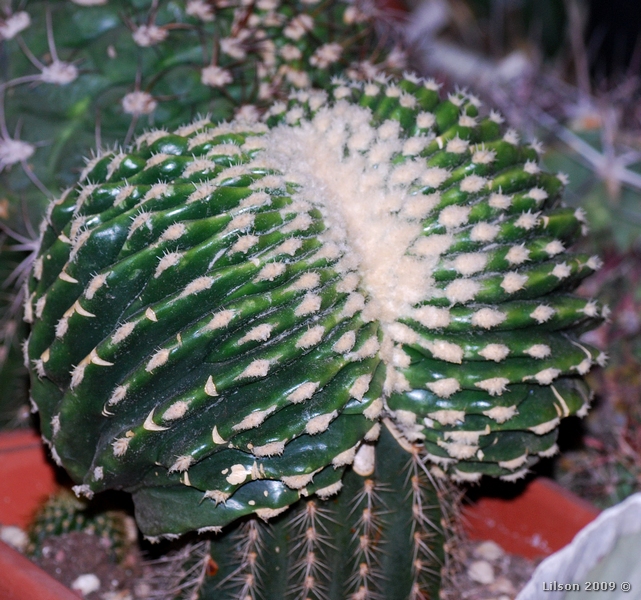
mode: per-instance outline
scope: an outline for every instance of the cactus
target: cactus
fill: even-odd
[[[130,517],[121,511],[101,511],[94,507],[90,507],[86,501],[75,497],[70,491],[63,489],[51,495],[39,508],[30,523],[27,533],[29,540],[25,553],[32,558],[37,558],[41,556],[44,543],[47,539],[78,531],[97,536],[103,540],[112,561],[119,562],[124,559],[132,543],[136,540],[135,527]]]
[[[28,283],[25,313],[33,327],[25,350],[44,441],[77,483],[75,492],[89,496],[112,487],[132,492],[138,524],[148,538],[173,537],[192,530],[225,534],[211,545],[213,556],[226,556],[234,535],[245,538],[236,566],[222,566],[221,587],[237,585],[251,599],[265,590],[289,589],[286,579],[260,583],[259,547],[267,544],[254,518],[273,519],[269,532],[279,540],[293,540],[280,569],[322,581],[314,562],[305,564],[305,538],[290,532],[308,530],[316,506],[328,538],[324,564],[340,568],[342,589],[332,589],[330,598],[419,598],[434,594],[439,582],[424,577],[419,546],[438,563],[442,553],[442,527],[426,507],[438,506],[438,489],[429,477],[477,482],[483,474],[513,480],[523,476],[538,457],[553,455],[560,418],[587,412],[590,396],[581,376],[605,356],[577,339],[580,333],[600,322],[607,308],[570,294],[574,287],[599,266],[599,259],[565,250],[586,228],[582,212],[561,206],[564,177],[543,172],[538,164],[539,145],[522,146],[514,130],[503,131],[498,113],[479,116],[479,100],[461,91],[441,100],[437,84],[408,75],[396,82],[381,78],[365,83],[337,78],[327,91],[295,92],[269,109],[261,123],[241,118],[220,125],[201,118],[170,133],[160,129],[143,134],[125,151],[104,151],[89,162],[78,183],[51,203],[42,226],[41,246]],[[355,558],[337,524],[349,522],[354,532],[362,528],[394,552],[372,551],[377,573],[369,579],[369,558]],[[298,582],[293,588],[300,597],[324,597],[327,587],[309,588]],[[400,582],[384,574],[402,568],[386,562],[397,550],[405,575]],[[372,489],[370,512],[383,516],[368,523],[359,514]],[[423,546],[407,542],[413,530]],[[426,570],[439,580],[434,563]]]
[[[4,0],[0,4],[0,40],[5,60],[0,82],[0,184],[4,189],[0,212],[0,228],[11,233],[25,250],[30,223],[39,223],[48,200],[76,181],[84,160],[96,147],[112,147],[151,127],[171,129],[200,114],[209,114],[213,121],[232,118],[235,113],[252,114],[286,95],[286,89],[326,85],[333,74],[345,71],[368,78],[382,70],[403,66],[403,51],[390,49],[391,25],[384,12],[373,7],[336,0],[262,0],[249,4],[236,0],[137,1],[121,0],[33,0],[28,3]],[[7,348],[19,346],[14,310],[0,322],[0,340]],[[2,401],[1,413],[7,413],[6,421],[15,420],[15,405],[26,401],[21,397],[14,401]],[[21,374],[0,355],[0,368],[19,379]],[[7,293],[21,289],[8,287]]]
[[[239,598],[331,598],[337,600],[348,598],[437,598],[442,571],[449,572],[450,568],[445,551],[446,540],[454,534],[455,523],[451,489],[431,476],[415,448],[400,446],[385,427],[376,446],[371,448],[376,454],[375,462],[361,461],[345,473],[342,492],[330,502],[307,497],[284,514],[274,517],[268,524],[256,518],[242,519],[215,537],[187,544],[160,558],[149,583],[153,590],[163,590],[166,598],[234,599]]]

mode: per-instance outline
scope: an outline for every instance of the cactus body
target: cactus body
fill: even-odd
[[[442,491],[425,470],[418,453],[408,452],[399,445],[388,429],[384,428],[375,449],[376,461],[359,474],[353,469],[345,474],[343,491],[332,501],[305,500],[288,512],[267,525],[255,519],[239,524],[221,538],[211,542],[210,553],[218,568],[214,576],[206,577],[199,596],[203,600],[214,598],[221,600],[250,597],[283,598],[328,598],[335,600],[350,598],[383,598],[394,600],[437,598],[441,571],[444,563],[443,545],[447,533],[442,512],[445,505]]]
[[[604,309],[597,302],[572,296],[571,290],[600,264],[596,257],[569,254],[566,249],[585,228],[582,214],[559,204],[564,178],[540,171],[536,147],[521,146],[514,131],[502,131],[497,113],[480,118],[477,99],[459,92],[442,101],[435,83],[408,76],[400,81],[335,81],[328,92],[299,92],[272,106],[261,123],[238,120],[216,126],[203,118],[172,132],[151,131],[138,138],[131,149],[102,153],[88,164],[80,183],[51,204],[42,228],[41,246],[27,289],[26,313],[33,326],[26,350],[44,438],[86,496],[113,487],[133,493],[138,523],[148,537],[174,536],[190,530],[217,532],[248,514],[273,520],[302,498],[308,499],[279,521],[285,529],[305,520],[312,505],[336,514],[337,523],[355,517],[347,508],[365,493],[362,464],[380,481],[395,521],[382,539],[395,537],[416,503],[401,508],[414,492],[376,468],[394,454],[429,465],[431,475],[475,482],[484,474],[512,480],[523,476],[537,457],[554,454],[558,422],[563,416],[586,413],[589,397],[581,376],[604,357],[576,337],[601,319]],[[383,592],[386,598],[420,598],[415,589]],[[382,430],[393,450],[372,450]],[[405,561],[414,551],[403,533]],[[272,535],[288,537],[275,523]],[[344,586],[329,597],[347,597]],[[259,537],[255,520],[247,526]],[[338,540],[339,556],[348,542]]]

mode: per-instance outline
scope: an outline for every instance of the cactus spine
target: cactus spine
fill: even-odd
[[[298,583],[278,579],[263,585],[321,598],[328,588],[318,564],[352,565],[331,598],[421,598],[437,589],[426,573],[438,575],[440,528],[431,476],[472,482],[487,474],[510,480],[522,477],[537,457],[554,454],[559,419],[588,410],[589,396],[580,376],[605,357],[577,340],[580,332],[598,323],[606,310],[595,301],[573,297],[570,290],[600,265],[596,257],[569,254],[566,249],[586,227],[582,213],[559,205],[565,178],[540,171],[537,146],[520,145],[515,131],[503,131],[497,113],[479,116],[479,100],[461,92],[441,101],[436,84],[407,75],[403,80],[334,81],[327,92],[299,92],[272,106],[261,123],[239,119],[218,126],[203,118],[170,133],[160,130],[145,133],[128,150],[101,153],[88,164],[79,183],[51,204],[43,223],[41,246],[28,284],[26,313],[33,327],[26,349],[44,439],[86,496],[115,486],[132,492],[139,526],[148,537],[175,536],[190,530],[219,532],[228,525],[246,540],[239,563],[225,567],[220,589],[234,587],[252,599],[263,592],[258,576],[263,530],[249,515],[275,520],[271,534],[284,540],[297,525],[313,532],[352,520],[351,529],[399,549],[407,577],[392,591],[382,583],[397,568],[376,550],[345,551],[352,543],[331,532],[339,554],[293,541],[283,567]],[[216,557],[232,542],[233,531],[211,545]],[[386,460],[409,464],[402,478]],[[364,519],[361,504],[373,515],[389,513],[379,521]],[[420,544],[435,534],[435,547]],[[309,520],[318,506],[318,527]],[[401,534],[408,526],[418,538]]]

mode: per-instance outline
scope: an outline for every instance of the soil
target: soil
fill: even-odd
[[[102,539],[95,535],[82,532],[72,532],[60,536],[48,538],[42,546],[42,556],[32,560],[56,579],[77,593],[79,597],[89,600],[129,600],[142,599],[148,596],[146,588],[141,582],[144,572],[142,556],[138,548],[134,546],[121,563],[117,564],[110,559],[109,550]],[[94,591],[81,591],[97,587]]]
[[[454,558],[457,562],[457,567],[452,577],[445,581],[442,590],[442,600],[513,600],[530,578],[538,563],[519,556],[506,553],[499,545],[492,541],[465,541],[457,544]]]

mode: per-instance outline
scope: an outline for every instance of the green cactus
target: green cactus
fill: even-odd
[[[367,78],[381,71],[403,67],[403,51],[391,50],[392,27],[383,10],[339,0],[259,0],[254,4],[235,0],[83,0],[0,0],[0,43],[5,60],[0,75],[0,184],[4,191],[0,208],[0,228],[16,237],[25,251],[38,244],[24,243],[31,223],[40,222],[48,200],[75,182],[85,165],[83,159],[97,148],[118,146],[151,127],[171,129],[198,115],[209,114],[212,121],[230,119],[236,114],[252,117],[279,98],[286,98],[288,89],[327,85],[333,75],[344,71]],[[7,348],[18,347],[22,337],[16,334],[16,311],[8,311],[0,327],[0,342]],[[16,408],[26,401],[23,395],[0,401],[0,413],[7,414],[6,422],[15,421]],[[17,381],[23,374],[0,354],[0,368]],[[18,278],[16,286],[7,288],[6,294],[20,295],[22,279]]]
[[[209,553],[219,568],[215,575],[205,578],[200,598],[226,599],[252,597],[281,598],[329,598],[336,600],[351,598],[413,598],[437,598],[442,568],[445,563],[444,542],[448,530],[443,486],[434,481],[422,462],[419,453],[400,446],[385,427],[375,448],[376,460],[369,465],[365,460],[346,473],[342,492],[330,503],[307,498],[268,526],[253,518],[244,522],[211,543]]]
[[[184,545],[160,558],[149,581],[151,589],[164,591],[167,598],[233,599],[240,598],[330,598],[336,600],[348,598],[437,598],[442,572],[451,570],[445,548],[456,527],[453,490],[444,482],[435,480],[429,473],[415,447],[399,445],[386,427],[376,444],[369,447],[376,460],[360,460],[345,474],[342,492],[329,502],[307,497],[268,523],[254,517],[242,519],[211,540],[207,538]]]
[[[114,562],[122,562],[136,537],[136,530],[131,518],[121,511],[101,511],[94,507],[90,507],[86,501],[75,497],[70,491],[64,489],[53,494],[39,507],[30,523],[27,531],[29,542],[25,553],[32,558],[37,558],[41,556],[44,543],[47,539],[78,531],[97,536],[103,540],[111,558]]]
[[[367,83],[336,79],[328,91],[297,92],[269,109],[261,123],[238,119],[220,126],[201,118],[170,133],[159,129],[142,135],[129,150],[102,152],[88,164],[79,183],[50,204],[27,290],[26,315],[33,327],[25,350],[44,441],[77,483],[76,492],[87,496],[114,487],[133,493],[137,522],[147,537],[174,537],[190,530],[228,532],[212,544],[213,556],[226,556],[233,537],[251,532],[239,564],[223,566],[219,589],[257,579],[258,546],[267,544],[254,517],[273,520],[268,534],[292,544],[279,563],[282,573],[241,591],[248,596],[292,588],[300,597],[425,598],[437,588],[444,535],[438,519],[438,490],[427,477],[476,482],[484,473],[510,481],[524,476],[533,461],[556,452],[557,427],[562,416],[586,413],[590,397],[580,377],[605,356],[577,340],[580,333],[600,322],[606,308],[570,294],[578,282],[600,266],[597,257],[569,254],[566,249],[586,228],[582,212],[561,206],[564,177],[541,172],[537,146],[521,146],[514,130],[503,131],[498,113],[479,116],[479,100],[462,92],[440,100],[437,84],[408,75],[398,82],[380,78]],[[307,543],[291,533],[317,507],[327,518],[326,564],[340,569],[339,590],[320,582],[318,590],[286,579],[316,566],[292,559]],[[364,584],[354,550],[337,524],[352,522],[347,528],[375,527],[377,540],[395,551],[373,553],[377,575]],[[371,488],[380,498],[372,508],[382,519],[367,526],[358,513]],[[414,531],[434,561],[424,573],[407,531]],[[385,562],[397,553],[403,567]],[[400,569],[413,576],[387,577]]]

